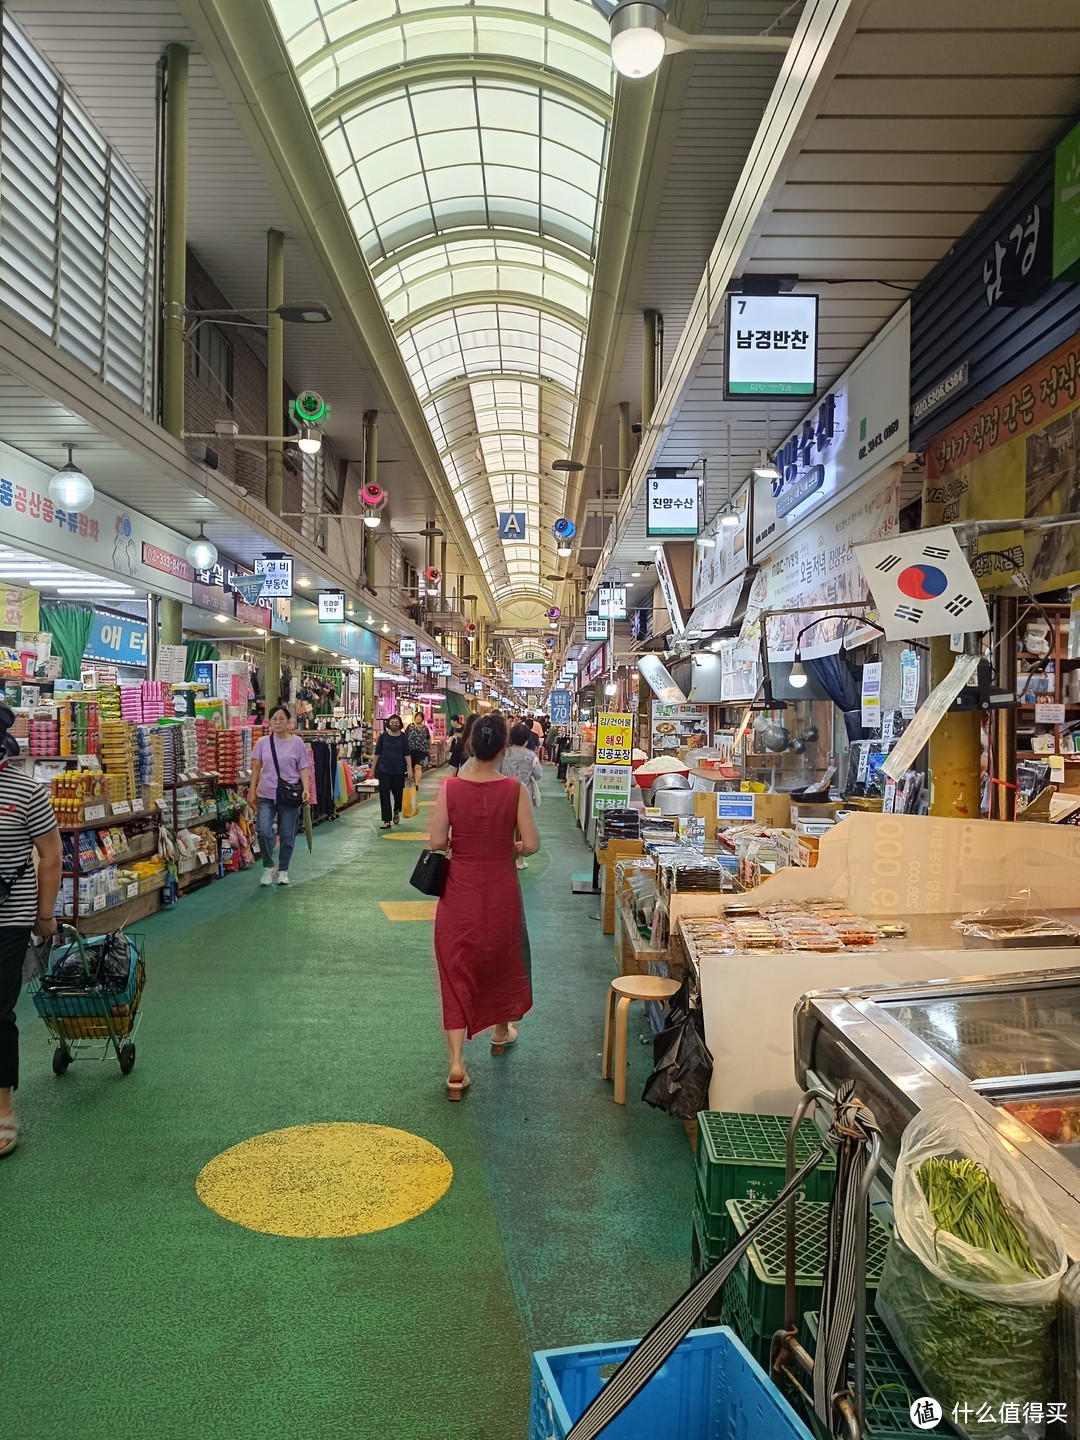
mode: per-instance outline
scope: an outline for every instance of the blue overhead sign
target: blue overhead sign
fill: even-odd
[[[147,664],[147,627],[145,623],[95,611],[83,658],[109,663],[145,668]]]
[[[525,512],[512,511],[514,512],[499,512],[498,516],[499,530],[499,538],[504,541],[520,541],[525,539],[526,529],[525,523],[526,519]]]
[[[550,720],[553,725],[569,725],[571,718],[571,693],[567,690],[555,690],[551,692],[549,710]]]

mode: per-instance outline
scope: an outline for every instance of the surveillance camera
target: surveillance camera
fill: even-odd
[[[633,434],[638,435],[642,434],[643,427],[640,423],[631,424],[631,430]]]

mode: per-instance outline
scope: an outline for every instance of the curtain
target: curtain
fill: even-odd
[[[62,678],[77,681],[81,678],[81,665],[93,622],[94,612],[91,607],[71,605],[54,605],[42,603],[40,609],[40,627],[52,635],[52,652],[60,657],[63,663]]]
[[[211,642],[203,640],[190,640],[185,642],[187,654],[185,668],[185,682],[190,683],[194,681],[195,675],[195,662],[216,661],[220,659],[220,652]]]
[[[861,687],[854,667],[842,652],[813,659],[804,659],[804,665],[832,702],[843,714],[848,741],[854,741],[864,738],[861,720]]]

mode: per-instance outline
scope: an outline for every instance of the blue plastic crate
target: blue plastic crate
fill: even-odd
[[[604,1440],[813,1440],[810,1433],[730,1329],[716,1328],[692,1332],[633,1402],[604,1433]],[[533,1357],[530,1440],[562,1440],[637,1342],[537,1351]]]

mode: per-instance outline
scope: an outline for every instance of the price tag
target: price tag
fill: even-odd
[[[84,812],[84,820],[89,823],[104,821],[106,817],[106,807],[103,805],[96,805],[91,807],[87,807]]]
[[[133,814],[143,814],[145,808],[143,799],[136,799],[131,802],[131,810]]]
[[[137,897],[139,892],[139,882],[132,882],[127,887],[126,895],[129,900]]]
[[[100,760],[98,756],[94,755],[80,753],[77,757],[80,769],[92,771],[100,771]]]
[[[94,899],[92,907],[92,913],[98,913],[106,909],[107,904],[107,900],[105,896],[99,896]]]
[[[113,816],[123,816],[131,814],[132,807],[130,802],[124,801],[117,801],[112,804]]]
[[[209,863],[209,858],[205,852],[199,851],[197,854],[197,859],[200,867]]]

